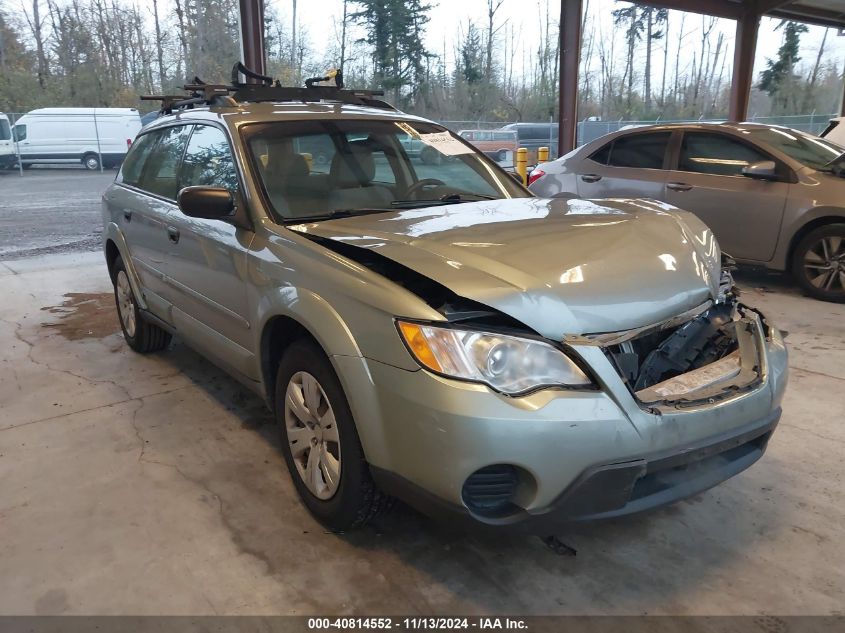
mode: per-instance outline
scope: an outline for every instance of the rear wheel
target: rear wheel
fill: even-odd
[[[285,353],[279,366],[275,388],[275,415],[284,432],[283,453],[294,484],[301,499],[315,518],[332,531],[348,531],[362,526],[386,507],[390,499],[379,491],[372,480],[357,433],[352,415],[338,378],[324,352],[314,342],[303,340],[292,344]]]
[[[792,271],[798,282],[809,296],[822,300],[836,302],[845,302],[845,223],[826,225],[813,230],[800,241],[793,254]]]
[[[89,153],[84,156],[82,160],[83,164],[86,169],[94,171],[99,170],[100,166],[100,161],[98,156],[93,153]]]
[[[147,353],[161,350],[167,347],[171,339],[170,333],[144,319],[143,315],[139,309],[122,259],[118,257],[113,266],[113,279],[115,299],[121,327],[126,341],[130,348],[139,353]]]

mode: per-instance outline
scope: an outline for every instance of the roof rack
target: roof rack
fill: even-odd
[[[178,95],[142,95],[139,99],[161,101],[160,114],[169,114],[179,110],[191,109],[197,106],[219,105],[225,107],[236,107],[239,103],[256,102],[297,102],[310,103],[322,101],[332,101],[346,104],[367,106],[391,110],[397,110],[385,101],[373,97],[383,96],[384,92],[379,90],[358,90],[344,89],[342,72],[338,70],[331,71],[324,77],[314,77],[306,79],[304,87],[286,87],[281,85],[279,81],[255,72],[238,62],[233,66],[231,85],[207,84],[196,76],[191,84],[183,85],[188,94]],[[256,79],[261,83],[242,83],[239,77],[241,73],[250,78]],[[334,80],[335,85],[314,85]]]

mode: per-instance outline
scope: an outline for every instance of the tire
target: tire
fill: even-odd
[[[88,171],[96,171],[100,169],[100,162],[99,157],[93,153],[89,153],[84,155],[82,159],[82,163]]]
[[[498,162],[502,162],[506,160],[507,156],[507,150],[502,149],[497,152],[495,156],[495,160]]]
[[[130,348],[139,353],[147,353],[159,351],[165,349],[171,341],[171,334],[158,326],[145,320],[137,305],[122,258],[118,257],[112,268],[112,276],[116,306],[121,327],[125,339]]]
[[[317,520],[332,532],[345,532],[361,527],[389,506],[391,498],[380,492],[373,481],[367,465],[349,406],[337,376],[326,355],[319,346],[307,339],[292,343],[286,351],[279,365],[275,388],[275,417],[282,430],[283,454],[295,487],[303,503]],[[313,399],[304,396],[312,380],[316,383]],[[312,475],[311,484],[305,481]],[[310,414],[316,408],[317,415]]]
[[[845,303],[845,223],[837,223],[822,226],[813,230],[803,237],[794,250],[791,265],[793,275],[806,294],[820,300],[841,303]]]

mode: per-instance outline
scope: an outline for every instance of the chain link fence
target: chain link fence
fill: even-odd
[[[589,119],[578,122],[577,141],[578,146],[588,143],[607,134],[626,128],[669,123],[722,123],[726,119],[707,119],[703,118],[691,119],[617,120],[597,120]],[[830,120],[839,115],[833,114],[814,114],[764,117],[754,116],[748,117],[749,122],[783,126],[814,134],[818,134],[826,128]],[[489,130],[503,127],[515,121],[490,121],[480,120],[466,121],[440,121],[442,125],[455,132],[467,129]],[[550,146],[553,155],[557,155],[557,124],[550,122],[530,122],[532,126],[546,126],[549,130]]]

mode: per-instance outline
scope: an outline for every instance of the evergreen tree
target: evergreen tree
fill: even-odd
[[[767,67],[761,74],[758,87],[769,95],[773,99],[773,112],[788,112],[790,100],[797,97],[794,88],[797,84],[799,79],[795,73],[795,66],[799,62],[800,36],[809,30],[806,25],[790,21],[782,21],[778,28],[784,27],[784,36],[782,44],[778,51],[777,60],[767,59]]]
[[[351,15],[351,19],[364,25],[367,34],[364,41],[372,47],[373,65],[373,83],[393,94],[394,103],[414,104],[425,77],[426,60],[430,57],[423,42],[425,26],[430,19],[427,14],[431,7],[420,0],[353,0],[361,8]]]

